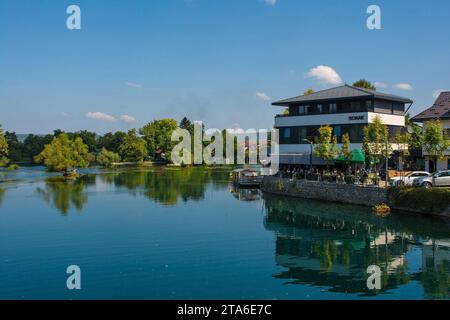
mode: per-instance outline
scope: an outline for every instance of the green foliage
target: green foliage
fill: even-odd
[[[178,125],[175,119],[162,119],[160,120],[156,120],[149,123],[140,129],[140,133],[144,136],[145,141],[146,141],[149,154],[155,158],[159,154],[166,154],[166,159],[170,159],[170,152],[177,143],[172,142],[171,138],[173,131],[177,129]]]
[[[123,141],[119,147],[119,154],[121,158],[125,161],[132,162],[143,162],[148,154],[147,146],[146,141],[139,137],[137,134],[136,128],[128,131],[128,133],[123,137]]]
[[[19,169],[19,166],[16,164],[11,164],[5,169],[8,171],[14,171]]]
[[[69,139],[68,134],[62,133],[55,137],[54,137],[51,143],[46,145],[41,153],[34,158],[37,163],[43,163],[51,171],[64,171],[73,168],[82,167],[80,168],[88,167],[89,163],[93,156],[89,154],[87,145],[83,143],[82,139],[78,137],[73,140]]]
[[[91,132],[86,130],[82,130],[74,133],[68,133],[70,139],[74,140],[78,137],[81,138],[84,143],[88,146],[89,152],[95,152],[99,149],[98,148],[97,136],[95,132]]]
[[[7,158],[9,151],[7,142],[5,136],[1,127],[1,124],[0,126],[0,166],[2,166],[6,165],[9,161],[9,159]]]
[[[364,133],[363,144],[362,148],[366,158],[372,158],[377,159],[381,161],[387,157],[392,153],[392,147],[388,142],[389,136],[389,132],[387,126],[383,124],[381,117],[377,114],[373,122],[364,127]]]
[[[377,89],[374,84],[364,79],[361,79],[352,84],[354,85],[352,86],[368,89],[375,91],[377,90]]]
[[[337,156],[339,152],[337,145],[337,137],[332,137],[333,129],[331,126],[322,126],[319,130],[319,135],[317,139],[316,143],[314,147],[314,153],[316,156],[328,161],[334,160]]]
[[[435,188],[429,189],[409,187],[403,187],[401,188],[390,188],[388,191],[389,200],[392,206],[405,209],[418,210],[424,213],[441,213],[449,207],[450,203],[450,190]]]
[[[304,92],[304,94],[305,96],[315,93],[314,89],[310,88],[308,89]]]
[[[101,152],[99,154],[96,159],[99,164],[105,167],[113,167],[115,162],[116,163],[121,161],[120,156],[116,153],[109,151],[106,148],[102,148]]]
[[[119,153],[119,148],[123,141],[125,136],[127,135],[127,133],[119,131],[118,132],[112,133],[111,132],[99,137],[97,146],[101,149],[104,148],[110,151],[115,153]]]
[[[439,120],[435,120],[431,121],[427,121],[424,126],[424,136],[423,147],[425,152],[436,160],[438,159],[442,159],[446,150],[450,147],[450,141],[447,137],[444,132],[443,126]]]
[[[352,156],[352,152],[350,148],[351,141],[348,133],[345,133],[342,137],[342,146],[340,152],[341,155],[346,159],[350,160]]]
[[[49,135],[41,136],[31,134],[26,137],[23,143],[22,158],[21,162],[32,162],[35,156],[41,153],[44,149],[45,145],[50,144],[53,139],[53,135]]]

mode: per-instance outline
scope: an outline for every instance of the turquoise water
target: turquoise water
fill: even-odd
[[[156,168],[149,170],[127,170],[114,172],[90,170],[76,182],[66,182],[36,166],[9,173],[0,173],[0,249],[0,298],[7,299],[448,299],[450,279],[450,223],[442,220],[394,215],[384,218],[376,217],[366,208],[262,195],[256,190],[234,190],[228,183],[229,171],[221,170]],[[81,269],[81,290],[68,290],[66,286],[66,267],[77,264]],[[380,290],[368,290],[366,282],[368,275],[366,270],[369,265],[378,265],[382,270]]]

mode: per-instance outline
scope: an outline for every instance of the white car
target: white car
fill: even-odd
[[[391,186],[398,187],[405,186],[409,186],[413,185],[414,180],[419,178],[428,177],[431,175],[429,172],[421,171],[414,171],[402,177],[400,176],[391,178],[389,182]]]

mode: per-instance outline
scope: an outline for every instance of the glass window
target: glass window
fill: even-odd
[[[286,139],[290,139],[291,135],[291,128],[284,128],[283,138]]]
[[[341,126],[335,126],[333,130],[333,135],[337,137],[340,137],[341,135]]]
[[[299,114],[305,114],[306,113],[305,106],[299,106]]]
[[[322,113],[323,109],[322,104],[318,104],[317,107],[317,111],[318,113]]]
[[[331,105],[330,103],[330,113],[337,113],[337,105],[336,103],[332,103]]]

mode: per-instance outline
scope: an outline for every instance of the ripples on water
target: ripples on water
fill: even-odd
[[[229,170],[156,168],[150,170],[86,171],[82,178],[69,182],[35,167],[2,174],[0,186],[0,298],[24,298],[37,299],[58,298],[217,299],[401,299],[449,299],[450,265],[450,226],[448,221],[393,214],[385,218],[376,217],[367,208],[263,195],[257,190],[236,190],[229,185]],[[71,264],[78,264],[82,270],[82,291],[67,291],[65,268]],[[382,290],[368,291],[366,284],[368,265],[378,265],[382,270]]]

